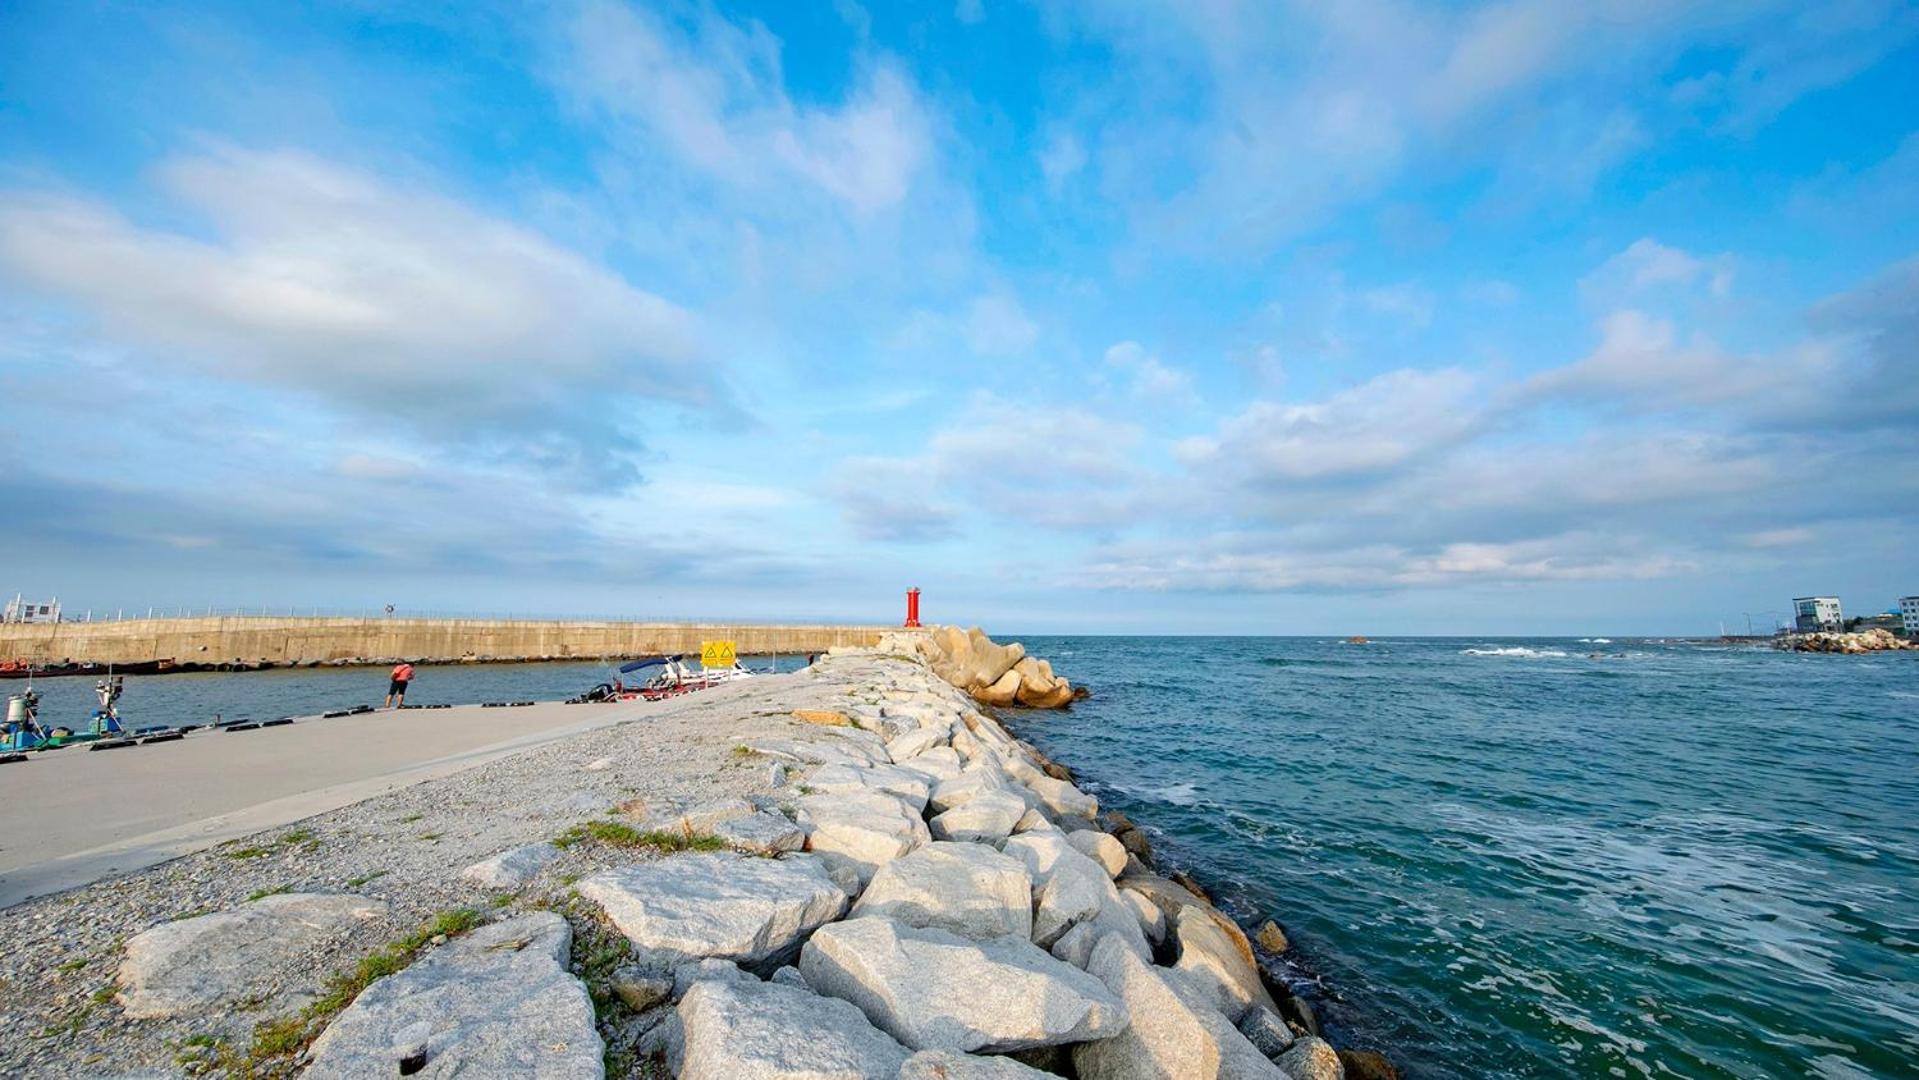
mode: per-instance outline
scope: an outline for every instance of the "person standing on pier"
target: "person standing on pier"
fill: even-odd
[[[403,660],[392,669],[388,693],[383,708],[391,708],[404,705],[404,698],[414,674],[414,667],[409,663]]]

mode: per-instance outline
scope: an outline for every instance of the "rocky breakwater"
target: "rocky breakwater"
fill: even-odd
[[[756,791],[703,801],[635,799],[576,822],[551,841],[516,842],[420,886],[464,904],[368,954],[365,927],[386,916],[380,902],[305,889],[265,896],[155,926],[126,941],[110,991],[127,1022],[255,1017],[250,1049],[225,1040],[169,1039],[178,1075],[680,1077],[689,1080],[1007,1080],[1029,1077],[1321,1080],[1392,1075],[1374,1056],[1336,1053],[1305,1008],[1263,978],[1260,951],[1286,948],[1270,923],[1254,941],[1192,887],[1154,873],[1143,834],[1065,778],[1064,770],[1015,737],[927,662],[889,642],[874,650],[834,651],[775,691],[739,699],[735,744],[710,780]],[[301,975],[319,946],[358,962],[319,986]],[[618,771],[617,753],[574,766],[595,777]],[[111,1065],[126,1042],[106,1042],[90,1064]],[[152,1041],[147,1029],[121,1027],[110,1038]],[[596,749],[583,746],[551,760],[583,760]]]
[[[982,704],[1046,709],[1061,708],[1088,692],[1054,673],[1048,660],[1027,656],[1021,643],[995,644],[978,626],[968,630],[942,625],[924,634],[892,634],[881,637],[875,651],[885,654],[901,654],[922,659],[933,673]]]
[[[1904,640],[1882,627],[1859,632],[1819,632],[1786,635],[1778,640],[1777,647],[1791,651],[1844,654],[1860,654],[1888,651],[1919,651],[1919,641]]]

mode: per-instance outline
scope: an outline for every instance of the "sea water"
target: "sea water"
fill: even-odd
[[[1410,1077],[1913,1077],[1919,1056],[1919,654],[1806,656],[1755,648],[1626,640],[1389,639],[1353,646],[1331,638],[1023,638],[1029,648],[1095,694],[1062,713],[1008,712],[1017,731],[1076,770],[1085,786],[1147,828],[1164,863],[1193,871],[1244,922],[1278,917],[1295,945],[1283,969],[1341,1043],[1383,1048]],[[130,677],[122,709],[130,725],[305,714],[380,701],[385,668]],[[564,698],[612,677],[608,664],[423,666],[408,701],[423,704]],[[42,680],[45,721],[80,727],[91,708],[90,678]]]
[[[1073,768],[1102,801],[1146,826],[1167,863],[1191,869],[1244,922],[1277,916],[1293,941],[1297,964],[1281,974],[1298,984],[1340,1041],[1385,1049],[1411,1077],[1839,1077],[1919,1075],[1919,653],[1816,657],[1745,647],[1643,641],[1398,639],[1356,645],[1329,638],[1026,638],[1027,647],[1094,694],[1065,713],[1009,713],[1019,733]]]

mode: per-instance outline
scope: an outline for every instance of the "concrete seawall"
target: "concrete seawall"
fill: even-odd
[[[292,664],[395,658],[450,660],[513,660],[616,657],[660,653],[697,653],[703,640],[733,640],[741,655],[819,653],[836,646],[871,646],[893,627],[520,621],[270,617],[208,617],[77,623],[0,625],[0,659],[46,665],[66,662],[128,664],[167,660],[183,664]]]

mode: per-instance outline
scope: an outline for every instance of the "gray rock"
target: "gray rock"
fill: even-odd
[[[754,855],[771,855],[799,850],[804,846],[805,831],[782,815],[764,811],[756,811],[749,815],[721,821],[712,828],[711,834],[732,849]]]
[[[1132,1023],[1114,1037],[1074,1047],[1074,1064],[1081,1080],[1284,1080],[1283,1074],[1177,973],[1157,968],[1135,955],[1116,938],[1107,937],[1094,950],[1088,967],[1122,1000]]]
[[[798,801],[798,818],[807,833],[807,849],[816,852],[828,852],[844,857],[859,869],[864,882],[883,864],[931,841],[931,836],[918,811],[894,796],[871,791],[828,795],[809,795]]]
[[[928,777],[933,783],[961,776],[963,764],[958,753],[949,746],[939,746],[900,762],[901,767],[910,769]]]
[[[924,1050],[913,1054],[899,1071],[897,1080],[1045,1080],[1050,1075],[1007,1057],[972,1055],[946,1050]]]
[[[1011,791],[987,791],[932,818],[928,828],[935,839],[976,842],[996,842],[1010,835],[1014,827],[1027,811],[1026,802]]]
[[[1179,951],[1174,967],[1189,974],[1220,1011],[1235,1021],[1256,1005],[1278,1012],[1278,1007],[1266,989],[1254,963],[1250,945],[1225,917],[1204,906],[1182,908],[1174,924],[1174,935]]]
[[[1122,903],[1111,879],[1104,869],[1070,845],[1064,835],[1054,830],[1039,830],[1012,836],[1003,846],[1003,852],[1026,863],[1035,883],[1035,913],[1033,941],[1049,947],[1074,924],[1097,916],[1105,906],[1117,907]]]
[[[1028,809],[1013,829],[1016,834],[1052,828],[1053,824],[1041,808],[1035,807]]]
[[[767,771],[768,788],[779,789],[786,784],[788,777],[788,771],[785,763],[776,761],[769,765]]]
[[[888,753],[895,762],[904,763],[916,756],[944,744],[948,736],[946,729],[933,727],[920,727],[915,730],[909,731],[890,741],[887,745]]]
[[[927,778],[921,773],[896,766],[857,767],[846,765],[824,765],[805,780],[807,786],[822,794],[876,791],[895,796],[913,807],[916,813],[925,810],[930,788]]]
[[[410,1049],[422,1024],[430,1031],[423,1077],[480,1076],[603,1077],[602,1042],[596,1030],[594,1009],[583,985],[566,970],[572,934],[563,917],[540,911],[486,926],[424,955],[405,970],[373,982],[324,1031],[311,1047],[312,1063],[303,1075],[310,1080],[341,1080],[398,1075],[398,1055]]]
[[[1009,936],[977,943],[940,929],[906,927],[885,918],[863,917],[823,926],[803,948],[800,967],[811,987],[855,1003],[871,1021],[911,1048],[995,1052],[1109,1037],[1123,1029],[1128,1021],[1122,1005],[1098,980],[1043,953],[1024,938]]]
[[[909,1054],[903,1046],[868,1022],[858,1009],[844,1001],[822,997],[802,988],[783,984],[703,982],[694,987],[677,1006],[681,1030],[680,1080],[863,1080],[894,1077]]]
[[[533,878],[559,855],[559,849],[551,843],[535,843],[511,849],[466,867],[461,873],[461,877],[492,889],[517,889]]]
[[[1294,1041],[1294,1035],[1283,1019],[1273,1011],[1262,1006],[1257,1006],[1248,1010],[1238,1023],[1238,1028],[1259,1051],[1270,1059],[1277,1059],[1289,1049]]]
[[[1164,941],[1167,930],[1167,923],[1164,913],[1146,897],[1135,890],[1123,889],[1120,893],[1122,900],[1138,917],[1142,930],[1149,942],[1156,945]]]
[[[672,999],[675,991],[675,979],[640,965],[628,964],[615,969],[608,977],[608,985],[623,1002],[637,1014]]]
[[[679,964],[673,969],[672,986],[672,996],[677,1002],[696,984],[703,981],[748,982],[758,980],[731,961],[713,958]]]
[[[1030,939],[1032,924],[1031,879],[1023,864],[984,845],[936,841],[882,866],[851,911],[853,915],[883,916],[911,926],[941,928],[971,939],[990,939],[1011,934]]]
[[[334,937],[354,934],[365,921],[385,915],[386,904],[355,895],[294,893],[264,897],[231,910],[162,924],[131,938],[118,971],[119,1000],[129,1018],[144,1019],[195,1013],[276,989],[284,967],[298,961],[315,946]]]
[[[931,790],[928,804],[933,812],[941,813],[963,804],[987,791],[1004,791],[1009,789],[1012,782],[996,768],[968,768],[955,777],[939,781]]]
[[[768,978],[770,982],[811,990],[804,978],[803,974],[794,966],[788,965],[778,969]]]
[[[1042,775],[1037,780],[1026,781],[1026,786],[1038,796],[1044,805],[1054,813],[1061,816],[1096,820],[1098,813],[1098,800],[1086,794],[1070,783]]]
[[[1117,839],[1104,832],[1093,830],[1079,830],[1067,833],[1067,841],[1076,849],[1101,865],[1111,877],[1116,878],[1126,869],[1127,853]]]
[[[1317,1037],[1307,1036],[1298,1040],[1279,1058],[1277,1065],[1290,1080],[1343,1080],[1344,1070],[1336,1051],[1325,1041]]]
[[[577,886],[582,896],[599,904],[648,961],[668,962],[714,958],[734,960],[749,968],[770,970],[789,958],[806,933],[843,912],[847,897],[815,858],[797,854],[775,859],[751,858],[733,854],[696,854],[625,866],[587,878]]]
[[[721,823],[750,816],[758,810],[748,799],[735,797],[704,801],[684,806],[666,808],[648,818],[650,828],[696,836],[712,834]]]

